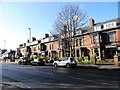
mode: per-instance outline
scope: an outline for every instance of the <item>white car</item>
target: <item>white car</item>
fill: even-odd
[[[5,58],[1,57],[0,56],[0,60],[3,60]]]
[[[68,68],[72,66],[76,66],[77,64],[77,63],[73,57],[65,57],[61,59],[57,59],[59,60],[53,62],[53,64],[55,67],[60,66],[66,66]]]

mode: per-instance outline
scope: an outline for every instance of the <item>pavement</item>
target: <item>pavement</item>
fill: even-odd
[[[86,64],[78,64],[78,66],[83,67],[95,68],[102,69],[120,69],[120,66],[112,65],[98,65]]]
[[[79,67],[92,68],[105,69],[120,69],[120,66],[114,65],[108,65],[104,64],[106,65],[102,64],[101,65],[99,64],[96,65],[92,64],[78,64],[77,66]],[[18,64],[19,60],[15,60],[15,62],[13,62],[7,61],[6,63]],[[54,65],[52,63],[47,63],[46,65],[50,66]]]

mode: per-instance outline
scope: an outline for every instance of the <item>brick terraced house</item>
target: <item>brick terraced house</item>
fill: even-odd
[[[114,55],[116,54],[120,54],[120,18],[115,18],[117,19],[114,19],[98,23],[94,23],[96,22],[92,19],[90,19],[90,26],[83,28],[83,29],[82,33],[76,36],[76,43],[75,52],[76,57],[80,57],[82,55],[83,51],[85,55],[89,55],[93,54],[97,53],[96,54],[98,58],[98,59],[102,60],[109,59],[113,59]]]
[[[89,21],[89,23],[90,25],[83,28],[82,27],[82,32],[81,30],[77,30],[75,38],[75,42],[74,53],[75,57],[81,57],[84,52],[84,56],[86,56],[96,54],[98,59],[101,60],[106,60],[113,59],[115,54],[116,54],[120,55],[120,18],[118,18],[102,22],[96,23],[95,23],[94,19],[91,18]],[[45,34],[45,38],[41,39],[42,40],[38,43],[32,44],[31,48],[30,46],[32,52],[40,52],[45,53],[45,55],[51,58],[52,57],[63,57],[63,52],[61,44],[60,46],[59,38],[51,36],[50,36],[47,34]],[[24,48],[19,47],[22,52],[26,52],[24,50],[26,45],[24,43]],[[36,42],[37,40],[33,41]],[[37,47],[36,49],[34,48]],[[38,44],[40,45],[37,45]]]

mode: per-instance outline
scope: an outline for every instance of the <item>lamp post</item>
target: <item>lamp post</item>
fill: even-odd
[[[31,28],[27,28],[29,29],[29,44],[31,41]]]
[[[27,28],[29,29],[29,47],[27,47],[27,51],[29,54],[30,56],[31,54],[31,48],[30,47],[31,43],[30,45],[31,41],[31,28]]]
[[[4,50],[6,47],[6,40],[4,40]]]

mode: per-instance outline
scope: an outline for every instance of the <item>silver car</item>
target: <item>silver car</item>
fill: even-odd
[[[78,65],[77,64],[77,63],[73,57],[65,57],[61,59],[59,59],[53,62],[53,64],[55,67],[60,66],[66,66],[68,68],[74,66]]]

